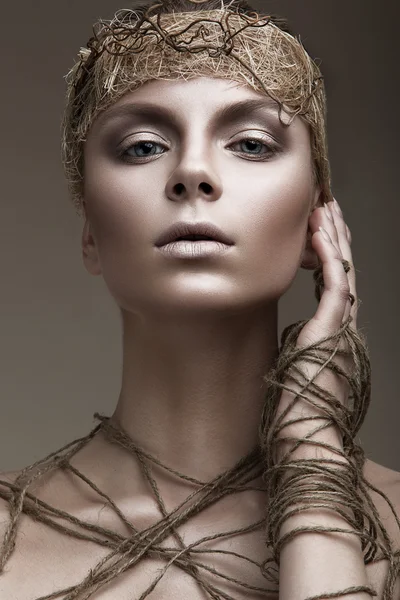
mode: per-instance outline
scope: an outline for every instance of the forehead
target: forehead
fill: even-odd
[[[164,119],[174,121],[186,118],[190,121],[202,119],[206,122],[228,122],[236,119],[250,117],[267,117],[278,126],[284,127],[286,114],[283,110],[280,114],[278,103],[266,94],[258,92],[244,83],[224,78],[210,77],[194,77],[188,80],[178,79],[163,79],[147,81],[135,90],[126,92],[98,115],[94,121],[92,129],[96,130],[105,126],[110,123],[127,119],[132,116],[145,118]]]
[[[265,94],[258,92],[245,83],[223,77],[194,76],[189,79],[177,78],[164,78],[148,80],[133,91],[128,91],[114,104],[121,104],[125,102],[128,95],[132,98],[147,98],[151,96],[160,94],[166,100],[170,97],[178,98],[188,95],[200,95],[202,100],[206,102],[212,100],[218,101],[223,100],[229,100],[230,97],[235,98],[253,98],[262,99],[272,106],[277,106],[277,103]]]

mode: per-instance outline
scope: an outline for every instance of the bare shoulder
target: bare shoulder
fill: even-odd
[[[8,484],[13,484],[17,478],[20,472],[16,471],[14,472],[0,472],[0,543],[1,575],[3,572],[3,559],[4,557],[3,552],[7,531],[10,525],[10,507],[8,498],[12,488]],[[2,582],[0,582],[0,595],[4,591],[3,588]],[[12,595],[9,600],[13,600]]]
[[[7,499],[9,492],[10,494],[11,488],[7,484],[13,484],[17,478],[21,471],[13,471],[11,472],[0,472],[0,546],[2,541],[9,522],[9,503]]]
[[[369,459],[366,459],[364,467],[364,475],[367,480],[378,489],[384,488],[383,491],[389,492],[390,496],[395,500],[400,501],[400,472],[389,468],[383,465],[377,463]]]
[[[385,483],[392,483],[397,484],[400,480],[400,472],[397,471],[375,462],[367,458],[365,462],[364,469],[364,473],[368,476],[373,477],[376,481],[379,480]]]
[[[11,487],[19,475],[21,471],[11,471],[9,472],[0,472],[0,517],[2,522],[3,513],[8,512],[8,502],[7,497],[12,489]]]
[[[393,541],[395,550],[400,549],[400,473],[396,471],[368,459],[366,459],[364,467],[364,475],[366,479],[375,489],[369,490],[372,499],[378,511],[380,517],[384,525]],[[385,495],[389,501],[386,500],[383,495]]]
[[[368,459],[365,462],[363,473],[365,478],[375,489],[369,489],[369,493],[378,513],[380,520],[392,542],[393,551],[400,551],[400,473]],[[371,585],[378,593],[377,600],[382,600],[384,587],[389,571],[389,564],[387,560],[381,560],[374,563],[368,564],[366,568],[369,581]],[[395,585],[393,599],[400,599],[400,576],[398,576]]]

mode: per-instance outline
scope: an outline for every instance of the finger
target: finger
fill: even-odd
[[[342,261],[342,255],[338,251],[327,233],[319,230],[312,235],[311,243],[321,262],[324,282],[324,290],[315,314],[306,327],[307,343],[313,343],[317,341],[322,337],[331,335],[337,331],[340,327],[350,306],[349,295],[350,288],[347,276],[343,268]]]
[[[331,209],[332,203],[322,205],[318,210],[318,213],[314,217],[311,227],[315,232],[322,222],[323,227],[328,233],[332,243],[343,261],[344,258],[341,250],[340,239],[342,235],[342,231],[339,233],[336,225],[334,216]],[[343,319],[347,320],[351,312],[351,303],[349,302],[346,306]],[[337,217],[336,210],[335,213]],[[343,269],[343,262],[342,267]]]
[[[343,260],[345,260],[342,250],[344,244],[344,240],[348,241],[346,227],[342,214],[337,212],[333,202],[324,205],[325,211],[329,214],[330,218],[327,223],[328,227],[327,231],[331,239]],[[343,318],[346,322],[351,312],[352,305],[350,301],[346,306]]]
[[[324,288],[314,317],[308,321],[301,331],[296,344],[302,348],[311,344],[320,343],[322,339],[337,333],[346,317],[346,311],[350,310],[349,291],[349,284],[347,276],[343,268],[342,257],[334,245],[328,234],[318,229],[313,235],[311,239],[312,246],[317,254],[321,264],[324,283]],[[311,364],[306,362],[302,367],[307,377],[312,378],[316,377],[314,382],[334,394],[340,401],[345,402],[349,391],[344,379],[339,377],[329,369],[325,369],[321,372],[315,373],[320,367],[315,364]],[[337,355],[335,361],[343,370],[347,369],[346,357]],[[339,345],[340,350],[343,343],[341,339]]]
[[[335,224],[333,215],[329,205],[325,203],[323,207],[323,212],[324,216],[322,225],[329,235],[335,247],[340,254],[341,252],[338,237],[338,233]]]
[[[356,284],[356,277],[351,248],[351,235],[349,241],[348,231],[349,229],[344,221],[343,214],[337,201],[335,202],[330,202],[329,206],[337,233],[338,243],[342,255],[345,260],[349,262],[350,270],[347,274],[350,288],[350,292],[354,297],[354,302],[352,307],[351,305],[350,313],[353,319],[351,326],[356,329],[358,305],[358,300]]]

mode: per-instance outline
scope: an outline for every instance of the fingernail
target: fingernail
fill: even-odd
[[[331,242],[331,239],[329,235],[326,230],[322,227],[320,225],[319,229],[321,232],[323,236],[326,241]]]
[[[329,208],[325,202],[324,205],[325,212],[329,220],[333,222],[333,218],[329,209]]]
[[[334,206],[334,207],[336,211],[339,215],[339,216],[343,216],[343,214],[338,202],[337,201],[336,199],[333,200]]]

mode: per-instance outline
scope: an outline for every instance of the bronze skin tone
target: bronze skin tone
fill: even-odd
[[[264,394],[261,378],[277,355],[278,300],[290,286],[303,259],[310,261],[314,252],[306,243],[310,214],[318,202],[319,191],[313,181],[308,127],[298,117],[288,129],[280,125],[275,102],[251,89],[223,79],[199,78],[188,81],[153,81],[126,95],[96,120],[85,143],[85,183],[84,196],[86,219],[82,239],[84,263],[90,274],[101,275],[122,312],[124,337],[122,387],[114,418],[136,442],[182,472],[207,480],[231,465],[255,446]],[[156,239],[170,224],[179,221],[212,221],[235,241],[229,252],[212,259],[192,260],[166,259],[154,245]],[[220,111],[230,105],[261,99],[265,107],[238,112],[230,119],[219,116]],[[143,117],[137,107],[150,104],[169,111],[163,118]],[[150,156],[143,158],[145,141],[151,141]],[[117,115],[121,106],[131,107],[131,114]]]
[[[95,120],[85,144],[84,224],[82,238],[83,262],[89,274],[101,276],[121,311],[123,328],[123,364],[121,389],[113,418],[139,446],[180,472],[204,481],[232,466],[256,445],[265,389],[262,379],[278,354],[277,322],[279,300],[290,286],[299,268],[316,268],[319,259],[324,265],[325,291],[317,312],[322,328],[335,330],[350,311],[356,319],[356,303],[351,309],[348,294],[356,295],[354,269],[346,277],[340,259],[352,262],[349,230],[333,202],[321,207],[320,192],[314,181],[308,128],[298,116],[288,129],[279,124],[276,106],[267,97],[229,80],[202,78],[185,81],[151,81],[123,97]],[[0,580],[0,596],[27,600],[79,582],[108,552],[103,548],[64,536],[33,521],[24,521],[15,552]],[[331,576],[332,590],[369,582],[381,592],[387,568],[383,562],[365,568],[358,544],[321,537],[299,537],[282,551],[279,600],[299,600],[325,589]],[[98,435],[70,461],[110,497],[140,530],[162,518],[134,456]],[[33,487],[32,493],[60,509],[126,535],[129,531],[96,494],[60,470]],[[265,516],[266,494],[252,491],[226,497],[189,521],[180,532],[188,544],[219,531],[246,527]],[[208,221],[218,226],[235,242],[225,254],[199,259],[170,259],[154,245],[166,228],[179,221]],[[135,570],[115,579],[111,586],[94,595],[104,600],[123,600],[147,588],[164,562],[146,559]],[[175,570],[154,593],[154,600],[169,598],[199,600],[206,598],[190,577]],[[260,562],[269,556],[262,531],[258,530],[214,546],[235,551]],[[171,511],[193,491],[193,486],[154,468],[154,472],[167,511]],[[260,572],[245,563],[239,568],[230,556],[213,556],[202,561],[238,579],[251,581],[254,586],[266,586]],[[387,493],[396,507],[400,506],[398,474],[367,460],[365,471],[370,480]],[[246,600],[259,600],[260,594],[242,590],[241,595],[224,584],[220,587]],[[387,521],[386,525],[400,547],[396,523]],[[389,516],[384,502],[374,496],[381,516]],[[332,383],[333,392],[345,395],[337,381]],[[332,516],[323,515],[327,526],[333,526]],[[310,326],[304,335],[320,334]],[[7,506],[1,513],[6,523]]]

